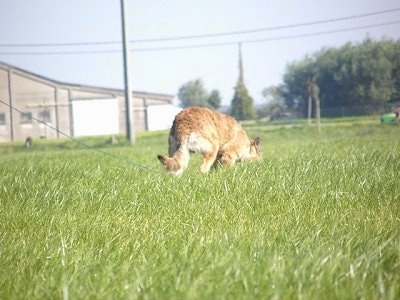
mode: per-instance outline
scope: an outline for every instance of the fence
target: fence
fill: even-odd
[[[393,112],[396,107],[400,107],[400,102],[396,103],[375,104],[361,105],[356,105],[336,107],[321,107],[321,117],[339,117],[352,116],[373,115],[377,115],[388,112]]]

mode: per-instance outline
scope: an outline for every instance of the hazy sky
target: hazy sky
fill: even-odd
[[[255,0],[238,1],[216,0],[157,0],[126,0],[129,40],[137,42],[131,43],[131,82],[133,90],[164,93],[176,95],[180,86],[188,81],[201,77],[207,90],[218,89],[225,105],[230,103],[238,76],[238,43],[242,41],[242,46],[245,82],[253,99],[261,101],[261,89],[281,83],[286,64],[326,47],[337,47],[349,42],[360,42],[367,36],[377,39],[384,37],[398,39],[400,35],[400,0],[283,0],[277,1]],[[0,0],[0,61],[13,65],[56,80],[72,83],[119,88],[123,87],[123,70],[121,46],[120,0],[37,0],[33,1],[19,0]],[[193,37],[189,39],[174,39],[188,36]],[[305,23],[314,23],[310,25],[294,26]]]

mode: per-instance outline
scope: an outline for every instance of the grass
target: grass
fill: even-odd
[[[105,138],[82,140],[91,145],[149,168],[141,168],[68,141],[35,141],[32,149],[24,149],[20,144],[8,143],[0,146],[0,299],[294,299],[398,299],[400,295],[400,195],[399,190],[400,150],[399,127],[352,121],[346,124],[323,126],[320,136],[310,127],[249,126],[249,133],[262,137],[264,158],[260,163],[239,165],[232,169],[223,168],[206,175],[198,174],[200,156],[193,156],[189,170],[179,179],[164,173],[155,155],[166,152],[167,132],[137,134],[137,145],[106,146]]]

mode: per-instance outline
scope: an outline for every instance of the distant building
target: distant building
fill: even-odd
[[[54,138],[63,137],[64,134],[70,136],[109,135],[126,133],[124,90],[65,83],[50,79],[16,67],[0,62],[0,142],[9,141],[24,141],[28,136],[32,138]],[[171,124],[175,115],[180,109],[172,105],[173,95],[132,91],[132,113],[134,130],[138,131],[167,129]]]

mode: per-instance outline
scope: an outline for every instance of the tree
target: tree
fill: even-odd
[[[261,93],[266,103],[263,106],[263,110],[259,113],[264,116],[270,116],[272,120],[273,119],[280,118],[284,115],[287,109],[286,108],[282,94],[283,90],[281,85],[277,85],[279,86],[271,86],[267,88],[264,88]]]
[[[208,105],[212,108],[216,110],[220,107],[221,103],[221,98],[220,94],[218,90],[212,90],[207,100]]]
[[[243,70],[241,49],[241,45],[239,43],[239,77],[236,85],[234,89],[235,91],[234,96],[231,103],[231,115],[238,120],[245,120],[254,119],[256,116],[255,110],[253,104],[253,99],[249,94],[244,82],[243,74]]]
[[[207,91],[204,87],[201,79],[195,79],[197,80],[190,81],[181,86],[178,92],[178,98],[180,101],[182,107],[191,107],[195,106],[204,107],[208,107],[214,109],[219,109],[221,102],[221,98],[219,93],[217,90],[213,90],[209,95]]]
[[[207,105],[208,94],[204,87],[201,79],[195,79],[197,80],[187,82],[179,89],[178,94],[178,99],[180,100],[182,107],[190,107],[197,106],[206,107]]]
[[[308,95],[306,86],[309,78],[314,73],[317,77],[320,90],[320,99],[323,112],[330,108],[361,105],[381,105],[389,102],[400,101],[400,40],[396,41],[385,39],[375,41],[367,37],[363,42],[355,44],[348,43],[338,48],[325,48],[313,54],[307,56],[302,60],[288,64],[283,77],[286,92],[284,93],[285,103],[287,107],[295,109],[306,116],[307,110]]]
[[[243,82],[238,82],[235,88],[235,93],[231,103],[231,115],[238,120],[247,120],[255,118],[255,111],[253,105],[253,100],[248,93],[247,89]]]
[[[264,99],[267,103],[273,103],[273,102],[277,103],[281,103],[283,102],[282,91],[282,86],[280,85],[276,85],[278,86],[271,86],[267,88],[264,88],[261,93]]]
[[[295,63],[289,64],[286,68],[283,78],[285,88],[283,90],[282,95],[284,98],[284,102],[286,106],[290,109],[295,110],[302,114],[302,115],[306,115],[307,111],[308,98],[307,87],[307,82],[309,77],[312,72],[313,66],[313,60],[310,56],[306,56],[302,61]]]

